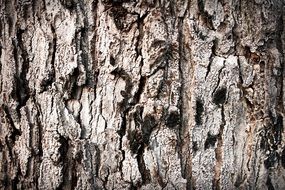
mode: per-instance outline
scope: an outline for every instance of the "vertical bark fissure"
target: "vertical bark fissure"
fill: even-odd
[[[6,115],[6,117],[8,121],[11,126],[12,130],[11,128],[11,132],[10,134],[8,139],[7,137],[7,139],[9,143],[6,145],[8,146],[10,155],[13,160],[13,156],[14,157],[12,153],[13,151],[12,147],[13,147],[18,136],[19,136],[23,133],[20,130],[15,127],[15,124],[13,120],[8,107],[4,105],[2,105],[2,107]]]
[[[127,125],[129,124],[127,120],[128,120],[129,111],[130,111],[132,107],[129,103],[131,91],[133,87],[132,79],[131,78],[129,74],[122,68],[117,68],[110,73],[116,77],[122,78],[125,81],[126,85],[125,90],[120,92],[123,97],[123,100],[118,105],[120,113],[121,122],[120,123],[120,127],[118,131],[117,132],[120,138],[119,141],[119,151],[120,149],[122,155],[122,159],[120,161],[118,170],[121,172],[121,178],[123,178],[123,174],[122,172],[123,167],[123,163],[125,159],[125,150],[123,150],[123,144],[122,146],[123,141],[123,137],[124,137],[126,133]]]
[[[139,103],[140,101],[141,94],[142,94],[145,87],[146,81],[147,81],[147,77],[146,76],[142,76],[142,69],[144,62],[143,63],[143,58],[141,50],[141,45],[144,33],[143,29],[144,21],[144,20],[148,14],[148,12],[138,18],[137,23],[138,26],[137,26],[139,33],[138,35],[135,49],[136,53],[136,60],[139,56],[141,57],[140,66],[139,76],[140,75],[139,87],[137,91],[134,96],[134,100],[132,104],[135,105]]]
[[[21,56],[23,60],[21,67],[22,67],[20,73],[18,73],[17,84],[18,85],[17,90],[19,90],[18,95],[20,99],[20,103],[17,108],[19,112],[19,110],[20,108],[26,105],[27,100],[30,98],[30,91],[27,79],[26,77],[29,70],[29,60],[27,51],[24,46],[23,38],[22,36],[25,31],[20,29],[18,29],[16,38],[18,46],[17,50],[19,49],[21,52]]]
[[[218,77],[217,83],[212,92],[212,96],[215,97],[217,97],[216,101],[217,100],[219,100],[219,96],[215,96],[215,94],[218,95],[220,94],[217,92],[223,89],[226,89],[224,88],[218,89],[220,84],[221,79],[220,76],[222,72],[225,67],[225,62],[224,60],[223,67],[219,70],[218,74],[217,78]],[[213,99],[214,101],[215,104],[215,98]]]
[[[212,50],[211,55],[209,59],[209,64],[207,66],[207,71],[205,76],[205,80],[206,80],[211,70],[212,63],[214,59],[215,56],[217,56],[216,53],[217,44],[216,40],[217,42],[216,38],[214,41],[213,39],[213,44],[211,50],[211,52]]]
[[[207,27],[211,30],[215,30],[213,24],[212,20],[213,16],[208,13],[206,9],[205,11],[205,5],[206,1],[204,0],[198,0],[198,8],[200,15],[198,15],[202,18],[201,19]]]
[[[80,11],[83,15],[83,27],[80,28],[79,45],[79,47],[78,47],[81,52],[80,56],[80,60],[79,63],[81,63],[84,67],[84,69],[86,73],[86,79],[85,83],[87,83],[87,85],[90,85],[94,82],[92,81],[91,83],[90,78],[91,74],[88,68],[88,64],[89,60],[88,53],[89,49],[88,42],[89,41],[88,34],[90,28],[87,17],[85,7],[85,5],[82,0],[79,3]]]
[[[250,183],[250,188],[257,187],[258,186],[258,182],[260,177],[260,170],[262,166],[262,164],[258,164],[257,168],[253,168],[254,174],[256,170],[257,171],[255,177],[255,182],[251,184]],[[257,152],[258,150],[256,147],[254,154],[255,152],[255,156],[257,156]],[[257,159],[254,160],[254,165],[256,165],[257,161]]]
[[[127,123],[127,115],[125,115],[129,112],[128,111],[124,111],[121,116],[122,121],[121,122],[120,130],[118,131],[120,138],[119,150],[120,150],[122,154],[122,158],[119,165],[119,171],[121,172],[121,176],[123,179],[123,163],[125,159],[125,149],[124,151],[122,145],[123,141],[123,137],[124,137],[126,133]]]
[[[214,189],[218,190],[222,189],[221,184],[221,177],[223,161],[223,136],[224,128],[226,124],[224,109],[224,105],[222,105],[221,108],[221,116],[222,120],[220,126],[220,127],[217,139],[218,141],[217,146],[215,150],[216,163],[215,164],[214,171],[213,188]]]
[[[51,26],[52,38],[52,42],[49,43],[49,48],[48,52],[49,52],[47,61],[49,60],[51,61],[47,63],[50,64],[51,68],[51,71],[49,73],[47,78],[42,81],[41,85],[41,89],[40,93],[48,90],[48,89],[55,81],[55,76],[56,72],[55,67],[55,62],[57,47],[57,37],[55,29],[53,25],[51,23],[50,28]]]
[[[28,82],[26,76],[28,72],[29,68],[29,63],[28,54],[24,46],[23,38],[22,36],[25,31],[18,28],[17,32],[16,37],[14,40],[16,50],[15,55],[16,71],[16,91],[17,97],[19,101],[19,105],[17,107],[18,116],[20,116],[20,108],[26,105],[26,103],[30,96],[30,90],[28,84]],[[20,56],[23,60],[20,66],[18,56]],[[19,70],[21,66],[21,70],[19,72]],[[20,51],[20,55],[19,54]]]
[[[96,189],[97,186],[96,182],[96,178],[99,178],[98,174],[101,160],[100,162],[101,157],[100,156],[100,150],[97,145],[94,145],[94,146],[91,150],[90,146],[91,144],[89,143],[85,145],[90,145],[84,147],[89,154],[90,158],[91,172],[91,180],[92,178],[91,185],[92,189]],[[83,159],[84,158],[80,158],[77,164],[81,164],[81,163]],[[93,166],[93,159],[95,156],[95,163]],[[78,177],[76,175],[76,184],[77,184]],[[94,156],[94,151],[96,152]],[[74,174],[77,175],[76,173]],[[95,166],[95,170],[94,168]]]
[[[141,48],[142,44],[141,45],[144,34],[143,26],[144,24],[144,19],[147,17],[148,13],[147,11],[145,14],[138,18],[137,22],[137,26],[139,33],[138,35],[135,49],[136,53],[136,60],[139,56],[141,60],[140,63],[140,69],[139,73],[140,77],[138,89],[135,94],[131,105],[133,110],[140,102],[141,96],[144,91],[147,80],[147,77],[142,75],[142,68],[144,63],[143,61],[143,57]],[[151,179],[150,174],[145,165],[144,157],[143,156],[145,148],[144,142],[140,140],[142,139],[137,139],[138,143],[140,144],[138,149],[136,153],[137,153],[136,158],[138,165],[138,169],[141,175],[141,179],[142,179],[140,186],[150,183]],[[142,119],[140,114],[140,119]],[[142,122],[142,120],[139,121]]]
[[[11,176],[8,175],[9,172],[12,172],[10,168],[8,170],[8,164],[3,166],[5,167],[6,165],[7,169],[7,172],[4,173],[5,176],[4,175],[4,179],[6,175],[7,173],[7,179],[6,177],[7,183],[6,181],[7,185],[4,187],[8,187],[7,188],[11,185],[12,188],[16,187],[17,189],[17,184],[19,183],[19,179],[20,175],[19,168],[18,156],[15,154],[14,149],[15,143],[17,139],[18,136],[22,135],[21,131],[15,127],[15,124],[13,120],[8,107],[4,105],[2,105],[2,109],[4,110],[5,116],[7,120],[11,127],[11,132],[10,130],[9,136],[6,136],[5,141],[8,150],[10,161],[10,167],[11,167],[16,170],[17,175]]]
[[[50,62],[52,70],[51,73],[51,79],[50,86],[55,80],[55,72],[56,74],[55,67],[55,62],[57,47],[57,37],[56,32],[53,26],[54,25],[51,25],[51,29],[53,37],[52,43],[51,58],[51,62]]]
[[[76,160],[72,160],[71,163],[71,167],[70,165],[71,169],[70,167],[71,173],[71,178],[70,182],[67,183],[71,183],[71,185],[70,189],[76,189],[78,181],[77,170],[77,166],[78,166],[76,162],[74,161]],[[92,171],[92,168],[91,169]]]
[[[141,173],[141,178],[142,180],[141,185],[144,185],[150,183],[151,179],[150,174],[145,165],[144,159],[143,156],[144,151],[145,147],[143,143],[141,143],[139,150],[138,148],[137,156],[137,160],[139,172]]]
[[[0,40],[0,73],[2,73],[2,51],[4,47],[3,48],[2,43]],[[3,80],[2,75],[0,75],[0,92],[2,92],[2,86]],[[0,28],[2,28],[2,23],[0,20]],[[1,31],[0,33],[0,38],[1,36]]]
[[[184,155],[182,154],[183,140],[183,132],[185,131],[185,127],[186,121],[184,120],[183,109],[184,102],[183,97],[183,93],[185,89],[184,82],[185,82],[182,65],[182,62],[185,62],[184,53],[185,55],[183,44],[184,39],[183,32],[183,27],[184,17],[180,18],[178,18],[178,41],[179,45],[178,49],[179,55],[179,79],[181,86],[179,90],[180,97],[179,100],[178,104],[179,108],[180,120],[178,131],[177,140],[177,144],[178,154],[180,161],[181,169],[181,173],[183,178],[186,178],[188,184],[189,184],[191,180],[191,176],[188,174],[191,174],[191,171],[188,171],[187,164],[183,163],[184,159],[183,160]]]
[[[19,163],[16,168],[16,173],[14,177],[11,181],[11,186],[13,190],[16,189],[18,189],[18,185],[20,182],[20,177],[21,175]]]
[[[107,174],[104,179],[103,182],[103,186],[104,190],[108,190],[107,185],[110,174],[109,168],[107,168]]]
[[[277,82],[277,89],[280,82],[280,92],[278,100],[278,108],[277,108],[280,113],[284,113],[283,90],[284,92],[284,73],[285,69],[284,65],[285,59],[283,47],[285,47],[285,30],[284,32],[285,25],[284,21],[285,17],[285,11],[283,10],[282,10],[280,18],[278,22],[276,30],[277,34],[276,41],[276,47],[278,50],[280,54],[280,68],[280,77],[278,77]]]
[[[101,161],[101,157],[100,150],[98,146],[95,146],[96,153],[95,156],[95,176],[93,180],[95,185],[95,177],[99,178],[100,177],[99,174],[100,165]],[[92,155],[91,152],[90,154]]]
[[[7,159],[3,159],[1,163],[2,165],[2,170],[4,174],[3,173],[3,177],[1,181],[0,187],[3,188],[7,188],[9,184],[9,178],[8,173],[9,175],[8,169],[8,165],[7,161],[8,163]],[[7,158],[7,155],[4,153],[6,153],[4,150],[3,157],[3,158]]]
[[[39,184],[39,180],[38,180],[40,175],[40,171],[38,169],[41,164],[42,160],[43,152],[42,144],[43,134],[43,127],[41,123],[41,119],[39,119],[43,117],[43,115],[41,111],[40,104],[36,101],[35,97],[33,97],[33,101],[37,111],[36,114],[36,128],[38,132],[38,136],[37,149],[35,152],[35,159],[34,157],[35,164],[33,170],[34,168],[33,174],[34,172],[34,178],[36,189],[40,189]]]
[[[73,181],[72,180],[72,176],[70,176],[71,170],[73,168],[69,168],[75,163],[72,163],[72,155],[70,155],[70,141],[69,139],[62,136],[60,136],[59,139],[60,146],[59,149],[60,157],[59,161],[62,168],[61,172],[62,174],[62,178],[60,183],[58,187],[57,186],[57,190],[65,189],[65,188],[69,189],[71,186]]]
[[[32,165],[32,162],[34,158],[35,154],[34,145],[34,141],[35,137],[34,136],[35,126],[31,119],[31,118],[28,107],[24,107],[25,116],[26,116],[29,129],[29,138],[27,142],[27,147],[31,147],[31,154],[28,158],[26,171],[26,175],[23,177],[26,177],[30,175],[32,175],[32,167],[31,169]]]
[[[97,20],[98,14],[97,16],[98,6],[98,1],[96,0],[94,0],[92,3],[93,19],[95,27],[94,25],[90,30],[92,30],[94,31],[93,36],[90,41],[91,43],[90,51],[91,57],[91,61],[92,67],[94,71],[94,82],[93,86],[94,90],[94,100],[96,99],[96,95],[98,79],[99,75],[98,61],[95,55],[96,55],[96,49],[97,31],[96,33],[97,28],[96,23],[97,25]]]
[[[266,185],[268,189],[269,190],[275,190],[274,186],[273,185],[269,176],[267,178]]]

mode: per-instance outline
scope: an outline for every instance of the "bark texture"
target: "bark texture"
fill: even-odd
[[[224,189],[285,189],[285,178],[284,95],[285,5],[284,0],[253,0],[249,1],[229,0],[92,0],[0,0],[0,58],[0,189]]]

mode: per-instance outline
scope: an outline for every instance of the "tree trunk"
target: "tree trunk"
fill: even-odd
[[[283,85],[284,77],[285,23],[285,0],[226,1],[222,0],[138,0],[134,1],[120,0],[0,0],[0,27],[1,31],[0,94],[0,189],[214,189],[285,189],[285,140],[283,127],[285,98]]]

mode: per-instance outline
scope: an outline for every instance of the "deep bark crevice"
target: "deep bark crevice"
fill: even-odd
[[[266,185],[268,189],[269,190],[275,190],[274,186],[273,185],[269,176],[267,178]]]
[[[135,105],[139,103],[140,101],[141,96],[145,88],[146,83],[147,79],[146,77],[142,76],[141,77],[139,81],[139,84],[138,89],[134,95],[132,105]]]
[[[76,188],[78,177],[77,179],[76,170],[76,164],[71,152],[72,151],[71,143],[70,139],[60,136],[59,139],[60,146],[58,151],[59,151],[60,154],[59,163],[62,167],[61,174],[62,172],[62,179],[58,187],[57,188],[58,190],[65,189],[74,189],[75,186]]]
[[[122,167],[123,169],[123,163],[125,159],[125,150],[123,150],[123,144],[122,146],[123,138],[124,137],[126,133],[127,124],[127,120],[126,116],[127,117],[125,114],[127,113],[123,113],[122,117],[121,117],[122,119],[120,128],[118,132],[118,133],[120,137],[120,141],[119,148],[120,152],[121,150],[122,158],[119,165],[119,170],[121,173],[121,175],[123,175],[122,170],[123,172]]]
[[[49,43],[49,48],[48,53],[49,51],[48,57],[48,61],[50,58],[50,62],[47,63],[50,64],[51,68],[51,70],[48,74],[48,75],[41,83],[41,92],[39,93],[46,91],[55,81],[55,76],[56,72],[55,67],[55,62],[57,47],[57,37],[55,29],[53,26],[54,25],[51,25],[51,29],[53,37],[52,42]]]
[[[16,190],[19,189],[18,186],[20,182],[20,179],[19,179],[21,175],[20,170],[20,168],[18,164],[18,169],[16,175],[15,176],[11,181],[11,186],[12,190]]]
[[[214,27],[212,22],[213,16],[208,13],[205,9],[205,4],[204,0],[198,0],[198,9],[200,13],[201,19],[209,29],[214,30]]]
[[[140,148],[138,150],[137,154],[137,158],[138,168],[140,172],[142,181],[140,186],[143,185],[147,184],[151,182],[151,177],[150,172],[146,167],[145,162],[143,156],[145,147],[144,144],[141,144]]]
[[[20,117],[20,109],[24,106],[25,106],[27,101],[30,97],[30,90],[28,84],[28,82],[26,76],[28,72],[29,68],[29,64],[28,53],[25,48],[24,46],[24,42],[22,40],[22,35],[24,34],[25,30],[18,29],[16,35],[17,36],[13,39],[12,43],[14,47],[13,51],[15,64],[15,68],[16,72],[14,78],[15,76],[15,87],[13,90],[12,95],[15,100],[19,103],[16,109],[19,119]]]
[[[6,105],[2,105],[2,109],[3,109],[6,115],[7,120],[9,123],[11,127],[11,132],[9,138],[10,140],[11,138],[11,142],[9,143],[12,147],[13,146],[18,136],[19,136],[23,133],[18,129],[17,129],[10,113],[9,109]],[[12,154],[11,156],[13,157]],[[11,150],[12,152],[12,149]]]

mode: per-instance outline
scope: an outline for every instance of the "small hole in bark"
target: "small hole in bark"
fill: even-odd
[[[116,64],[115,60],[113,56],[110,56],[110,63],[112,66],[116,65]]]
[[[259,64],[261,66],[265,66],[265,62],[264,61],[260,61]]]
[[[204,148],[205,150],[211,147],[215,146],[215,144],[217,140],[217,135],[211,135],[208,131],[206,142],[205,140]]]
[[[76,153],[75,158],[75,160],[79,163],[80,163],[83,157],[83,153],[81,149],[80,151]]]
[[[265,67],[265,62],[264,61],[260,61],[259,63],[260,67],[260,72],[262,72],[263,74]]]
[[[52,82],[53,83],[55,79],[54,80],[55,75],[54,77],[54,72],[52,71],[45,77],[47,78],[44,78],[41,82],[40,86],[41,88],[41,92],[48,90],[48,87],[52,86]]]
[[[250,47],[246,46],[244,48],[244,56],[248,59],[249,59],[251,54]]]
[[[243,180],[241,174],[237,174],[237,178],[234,184],[234,186],[238,188],[239,187],[240,187],[243,182]]]
[[[225,103],[226,99],[227,89],[225,88],[220,88],[222,89],[218,89],[215,93],[213,98],[213,102],[217,105],[220,105]]]
[[[166,120],[166,125],[171,128],[173,128],[179,124],[180,122],[180,116],[178,112],[171,112],[168,116]]]
[[[71,98],[74,99],[79,100],[81,96],[82,92],[82,89],[84,89],[80,86],[76,86],[78,85],[74,83],[72,86],[71,91]]]
[[[260,56],[259,55],[255,53],[251,53],[251,57],[250,57],[252,62],[256,64],[257,62],[258,64],[260,60]]]
[[[107,5],[120,6],[121,6],[122,3],[130,1],[128,0],[102,0],[102,4],[103,3]]]
[[[128,98],[129,94],[124,90],[122,90],[121,92],[120,90],[120,94],[123,96],[121,97]]]
[[[195,152],[199,150],[197,141],[193,141],[192,146],[193,151]]]
[[[276,162],[277,160],[278,162],[278,155],[279,157],[278,153],[275,152],[275,151],[271,151],[266,160],[264,160],[264,165],[267,169],[273,167],[274,167],[274,166]]]
[[[73,0],[60,0],[61,5],[67,9],[70,10],[70,11],[75,9],[76,7],[76,2]]]
[[[201,125],[202,121],[202,115],[204,111],[204,109],[203,102],[201,100],[197,99],[196,102],[196,111],[195,120],[197,125]]]
[[[113,6],[111,9],[111,15],[113,18],[115,24],[118,30],[123,30],[125,26],[124,26],[126,22],[126,16],[128,13],[128,12],[124,7],[120,6]]]

